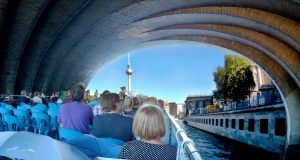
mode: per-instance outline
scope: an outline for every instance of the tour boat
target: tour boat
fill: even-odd
[[[63,142],[50,137],[46,135],[34,133],[26,131],[3,131],[3,122],[2,118],[6,115],[0,110],[0,122],[1,126],[0,135],[0,156],[4,157],[8,159],[42,159],[44,160],[65,159],[79,160],[92,159],[83,152],[72,145]],[[167,130],[164,139],[167,139],[168,143],[169,144],[177,147],[177,160],[200,160],[202,159],[199,153],[195,147],[193,141],[187,136],[185,132],[173,118],[165,110],[164,113],[166,118]],[[101,157],[94,158],[95,159],[100,160],[113,159],[115,158]],[[84,144],[85,150],[89,151],[89,144]],[[5,103],[1,103],[0,109],[10,106],[4,107]],[[37,132],[40,133],[40,131]]]

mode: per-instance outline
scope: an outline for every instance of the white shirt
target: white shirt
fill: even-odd
[[[42,103],[42,99],[39,97],[34,96],[36,97],[32,98],[32,102],[35,103]]]

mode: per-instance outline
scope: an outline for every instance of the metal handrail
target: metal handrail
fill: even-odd
[[[209,114],[212,113],[219,113],[223,112],[241,110],[253,108],[257,108],[271,105],[282,104],[283,102],[282,98],[279,96],[267,95],[269,96],[259,96],[254,98],[254,99],[242,101],[243,102],[231,102],[224,105],[223,106],[223,107],[215,111],[208,112],[207,107],[203,107],[203,110],[201,111],[197,109],[194,109],[194,111],[192,111],[191,115]]]
[[[190,158],[188,159],[195,160],[202,160],[201,156],[197,149],[195,147],[193,141],[189,138],[188,137],[184,131],[175,120],[171,117],[169,113],[165,112],[172,125],[176,132],[176,138],[178,138],[180,140],[182,144],[181,145],[185,149],[186,155]],[[181,144],[179,142],[178,145],[180,145]]]

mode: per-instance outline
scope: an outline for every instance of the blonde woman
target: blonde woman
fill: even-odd
[[[154,105],[145,105],[139,108],[134,118],[133,125],[133,131],[135,135],[141,138],[141,140],[137,140],[125,143],[121,151],[119,158],[125,159],[136,160],[176,160],[176,148],[169,145],[165,144],[161,141],[161,137],[165,136],[166,129],[165,120],[162,111],[158,106]]]

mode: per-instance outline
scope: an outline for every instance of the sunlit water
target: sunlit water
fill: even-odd
[[[235,141],[219,136],[206,132],[200,130],[186,125],[181,122],[183,121],[177,121],[186,132],[189,137],[193,140],[197,149],[200,153],[203,159],[206,160],[216,160],[220,159],[225,160],[229,159],[242,160],[276,160],[280,159],[280,155],[271,153],[261,149],[254,147]]]

